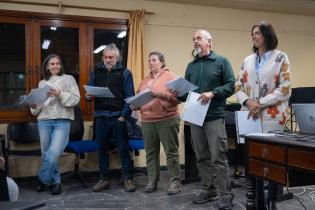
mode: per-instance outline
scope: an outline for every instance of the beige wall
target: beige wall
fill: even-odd
[[[147,53],[151,51],[160,51],[164,53],[168,65],[173,71],[179,75],[183,75],[187,64],[192,58],[191,54],[192,46],[192,34],[198,28],[204,28],[209,30],[213,34],[214,40],[214,48],[217,53],[222,54],[230,60],[236,75],[244,57],[250,54],[252,45],[250,35],[251,26],[259,20],[267,20],[273,24],[277,32],[279,40],[279,49],[285,51],[288,55],[291,63],[293,76],[292,81],[293,87],[304,86],[315,86],[314,76],[315,54],[315,16],[307,16],[282,14],[211,7],[182,4],[163,3],[141,0],[118,0],[114,1],[108,0],[62,0],[62,3],[67,4],[130,10],[145,8],[147,11],[154,12],[154,15],[146,15],[145,20],[145,49]],[[128,14],[115,12],[92,11],[79,9],[71,9],[65,8],[61,10],[61,14],[80,15],[128,19]],[[40,12],[60,13],[59,8],[54,8],[20,5],[16,5],[5,3],[0,3],[0,8],[5,9]],[[184,157],[182,132],[181,128],[180,139],[180,155],[181,163],[184,163]],[[135,159],[136,165],[145,166],[145,160],[143,151],[140,156]],[[165,157],[161,151],[162,159],[162,164],[165,165]],[[115,159],[114,167],[118,167],[118,161]],[[91,159],[90,164],[96,161],[95,157]],[[43,2],[51,3],[55,1],[48,0]],[[232,97],[228,100],[232,101],[236,99]]]

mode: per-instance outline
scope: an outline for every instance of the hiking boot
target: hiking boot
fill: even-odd
[[[125,180],[124,183],[125,191],[128,192],[134,192],[136,189],[136,187],[133,181],[134,180],[128,179],[130,180]]]
[[[173,195],[177,194],[181,191],[182,187],[181,182],[180,184],[180,180],[176,180],[178,179],[174,180],[173,180],[170,185],[167,191],[168,196],[169,195]]]
[[[230,210],[232,208],[232,204],[233,198],[236,196],[232,193],[225,193],[220,196],[219,206],[219,210]]]
[[[52,196],[53,195],[57,195],[62,193],[62,188],[60,183],[55,183],[57,184],[52,185],[50,191]]]
[[[92,190],[95,192],[99,192],[109,188],[110,182],[108,179],[101,179],[93,186]]]
[[[36,190],[37,192],[41,192],[45,191],[46,186],[38,177],[37,182]]]
[[[216,190],[202,190],[195,194],[193,199],[193,203],[198,204],[206,203],[207,202],[214,201],[218,199],[218,196]]]
[[[145,188],[145,193],[151,193],[155,191],[156,191],[157,187],[157,182],[153,181],[149,181],[146,187]]]

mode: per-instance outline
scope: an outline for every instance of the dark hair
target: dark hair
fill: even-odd
[[[253,33],[254,28],[259,27],[260,30],[265,40],[266,50],[267,51],[269,51],[277,48],[278,44],[278,39],[275,31],[272,25],[266,21],[261,21],[259,22],[253,26],[251,32]],[[252,49],[253,52],[257,52],[258,50],[254,45]]]
[[[158,52],[151,52],[149,55],[149,57],[153,55],[156,55],[161,63],[162,63],[162,66],[160,67],[165,68],[166,67],[165,58],[164,60],[164,55],[162,53]]]
[[[60,56],[59,56],[56,54],[49,54],[44,60],[42,63],[41,68],[42,78],[45,80],[50,80],[48,79],[52,76],[51,73],[48,68],[49,61],[54,58],[57,58],[59,60],[61,68],[60,67],[60,72],[57,74],[60,76],[64,74],[64,70],[62,62]]]

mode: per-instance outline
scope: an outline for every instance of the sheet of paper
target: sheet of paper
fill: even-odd
[[[130,97],[126,99],[125,98],[126,103],[127,103],[136,107],[141,107],[146,104],[152,100],[153,100],[153,94],[151,90],[147,89],[139,93],[134,96]]]
[[[197,100],[199,98],[200,94],[193,92],[189,92],[189,94],[186,101],[181,115],[181,119],[187,122],[197,125],[202,126],[204,122],[210,103],[210,101],[206,104],[205,105],[201,104],[201,102]]]
[[[246,135],[249,136],[254,136],[269,137],[276,136],[279,134],[271,133],[250,133]]]
[[[167,82],[166,85],[168,89],[173,89],[177,91],[178,96],[181,96],[189,92],[190,91],[196,90],[199,87],[181,77],[179,77],[175,79]]]
[[[108,87],[100,87],[90,86],[84,85],[84,87],[87,93],[96,97],[102,97],[115,98],[115,97],[112,93]]]
[[[24,96],[22,96],[16,104],[21,105],[40,105],[42,104],[49,98],[48,93],[48,92],[51,87],[47,85],[41,88],[32,89],[28,95]]]
[[[238,136],[241,135],[247,135],[253,133],[257,134],[258,133],[262,133],[262,123],[260,119],[253,120],[255,119],[251,118],[248,119],[248,117],[249,111],[236,111],[235,116],[236,127],[238,139],[238,143],[240,144],[244,144],[245,143],[245,139]]]

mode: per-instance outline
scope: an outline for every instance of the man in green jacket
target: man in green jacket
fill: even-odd
[[[200,87],[195,91],[201,94],[198,100],[203,104],[211,101],[203,126],[191,125],[191,134],[193,142],[193,147],[196,155],[197,165],[203,186],[202,190],[195,194],[193,199],[194,203],[204,203],[210,201],[218,200],[218,195],[216,187],[214,184],[214,176],[216,175],[217,184],[219,195],[219,209],[231,209],[232,203],[234,196],[231,192],[228,161],[226,153],[228,151],[224,117],[225,117],[225,110],[226,98],[230,97],[234,92],[235,77],[230,63],[227,59],[214,53],[212,49],[212,36],[208,31],[200,29],[195,32],[193,37],[194,49],[196,55],[193,61],[188,64],[185,74],[185,79]]]

